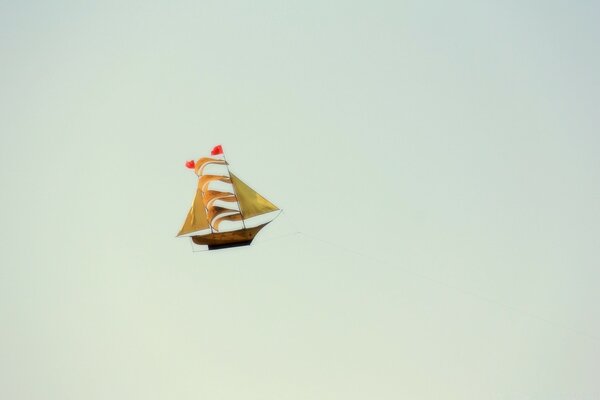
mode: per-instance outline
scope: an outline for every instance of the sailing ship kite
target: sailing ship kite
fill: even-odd
[[[261,229],[277,217],[281,210],[268,200],[258,193],[229,171],[229,165],[224,156],[222,145],[213,148],[210,157],[203,157],[195,161],[186,162],[187,167],[194,170],[198,178],[198,183],[195,197],[182,227],[177,236],[191,237],[192,241],[198,245],[207,245],[210,250],[249,245]]]

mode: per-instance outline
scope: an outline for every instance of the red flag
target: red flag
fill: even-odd
[[[195,168],[195,164],[194,160],[190,160],[185,163],[185,166],[190,169],[194,169]]]
[[[218,145],[214,147],[211,152],[211,155],[218,155],[223,154],[223,149],[221,145]]]

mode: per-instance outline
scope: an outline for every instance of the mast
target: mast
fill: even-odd
[[[239,204],[239,199],[236,193],[235,185],[233,185],[233,181],[232,180],[231,183],[233,194],[234,196],[238,205],[239,212],[241,216],[241,220],[243,225],[243,228],[245,231],[246,227],[244,220],[244,217],[242,213],[242,209],[240,203]],[[225,155],[223,150],[222,155],[226,166],[228,175],[231,181],[231,172],[230,174],[230,172],[228,163],[227,163]]]

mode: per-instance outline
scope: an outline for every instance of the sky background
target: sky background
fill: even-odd
[[[177,399],[324,399],[399,399],[588,400],[600,398],[600,268],[600,113],[599,3],[583,1],[353,1],[212,1],[0,2],[0,398],[16,400]],[[193,253],[188,239],[175,239],[195,192],[195,175],[184,167],[184,161],[206,155],[215,144],[222,144],[233,172],[285,211],[250,247],[215,252]]]

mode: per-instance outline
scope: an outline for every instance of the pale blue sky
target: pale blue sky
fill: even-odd
[[[600,317],[599,308],[600,168],[597,106],[600,102],[599,3],[589,1],[421,2],[249,2],[156,1],[102,2],[0,2],[0,185],[0,397],[8,399],[291,399],[471,399],[590,400],[600,397]],[[187,239],[174,239],[194,194],[196,178],[182,163],[206,154],[215,144],[223,144],[234,172],[286,212],[258,237],[254,246],[222,252],[192,253]]]

